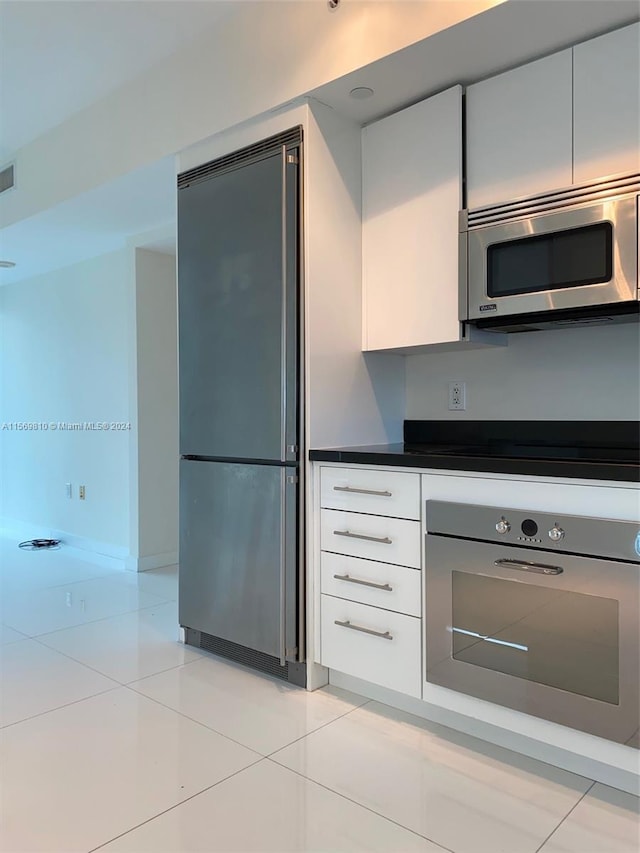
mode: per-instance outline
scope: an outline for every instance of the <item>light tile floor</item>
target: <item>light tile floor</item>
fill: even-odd
[[[311,694],[178,644],[176,569],[137,574],[106,570],[82,559],[77,551],[19,553],[14,540],[0,540],[0,848],[5,853],[94,851],[168,853],[247,851],[369,851],[438,853],[637,853],[640,847],[637,798],[342,691],[327,688]]]

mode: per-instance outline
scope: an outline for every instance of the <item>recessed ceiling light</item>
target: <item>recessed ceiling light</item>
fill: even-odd
[[[5,260],[0,260],[0,268],[12,268],[16,266],[16,263],[11,261]]]
[[[359,100],[363,100],[369,98],[374,95],[374,90],[369,87],[364,86],[360,86],[352,89],[348,94],[353,98]]]

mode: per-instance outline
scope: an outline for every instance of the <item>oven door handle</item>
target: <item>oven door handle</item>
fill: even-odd
[[[558,575],[564,573],[561,567],[513,559],[499,559],[494,561],[494,565],[498,567],[508,567],[523,571],[547,575]]]

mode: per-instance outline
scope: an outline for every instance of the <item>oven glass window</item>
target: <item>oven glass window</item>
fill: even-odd
[[[613,267],[612,245],[613,241],[612,226],[608,221],[584,227],[494,244],[487,248],[487,295],[491,298],[576,287],[607,282],[611,280]]]
[[[618,601],[611,599],[457,571],[452,571],[452,654],[454,659],[481,667],[613,704],[619,703],[619,648]]]

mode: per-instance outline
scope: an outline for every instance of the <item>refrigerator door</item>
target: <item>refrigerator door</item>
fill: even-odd
[[[182,460],[180,472],[180,543],[179,618],[180,624],[270,655],[282,662],[295,658],[297,629],[297,499],[296,468],[283,466]]]
[[[257,460],[295,461],[297,457],[297,378],[298,174],[297,157],[281,145],[270,156],[231,170],[215,173],[178,189],[178,271],[180,403],[180,455]]]

